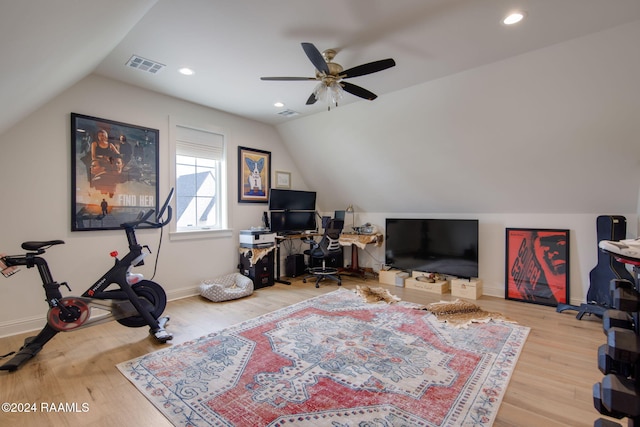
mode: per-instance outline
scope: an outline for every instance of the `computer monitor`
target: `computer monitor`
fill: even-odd
[[[345,219],[346,210],[336,210],[334,213],[334,219],[343,220]]]
[[[295,190],[271,189],[270,191],[269,204],[269,211],[276,211],[283,210],[286,211],[314,211],[316,208],[316,192]]]
[[[313,211],[271,211],[270,213],[271,225],[270,231],[280,234],[295,234],[307,231],[316,230],[316,213]]]

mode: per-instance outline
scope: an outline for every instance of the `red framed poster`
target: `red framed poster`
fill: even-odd
[[[548,229],[506,228],[506,245],[505,298],[552,306],[560,304],[568,304],[569,298],[569,230],[563,229]]]

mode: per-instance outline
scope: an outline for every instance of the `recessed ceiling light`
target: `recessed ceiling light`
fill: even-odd
[[[178,70],[181,74],[189,76],[194,74],[194,72],[192,69],[185,67],[183,67]]]
[[[513,12],[504,18],[502,22],[506,25],[512,25],[517,23],[523,20],[524,18],[524,12]]]
[[[276,107],[279,108],[284,107],[285,104],[281,102],[277,102],[273,104],[275,108]]]

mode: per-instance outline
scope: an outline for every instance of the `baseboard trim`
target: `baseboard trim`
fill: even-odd
[[[44,326],[46,322],[45,314],[41,316],[21,319],[13,321],[6,322],[0,323],[0,338],[2,338],[18,334],[41,330]]]
[[[483,289],[483,295],[496,297],[505,299],[505,290],[503,289],[486,287],[486,285]],[[569,305],[579,306],[585,302],[577,298],[571,299],[570,297]]]
[[[19,319],[0,323],[0,338],[1,338],[34,331],[40,331],[44,326],[46,322],[46,313],[42,313],[44,314],[41,316]],[[188,287],[167,292],[167,297],[168,301],[172,301],[194,296],[199,294],[199,289],[196,287]]]
[[[482,295],[495,297],[504,299],[505,295],[504,289],[493,288],[484,283],[483,289],[483,293]]]
[[[198,287],[188,287],[190,288],[185,288],[174,290],[167,292],[167,297],[168,301],[172,301],[181,299],[197,295],[200,293]]]

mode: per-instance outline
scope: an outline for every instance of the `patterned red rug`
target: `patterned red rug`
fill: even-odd
[[[176,426],[314,426],[490,426],[495,418],[513,370],[529,331],[527,327],[505,322],[491,322],[471,325],[466,329],[455,328],[437,321],[434,315],[410,303],[368,304],[352,292],[341,289],[236,325],[193,341],[171,347],[118,365],[121,372]]]

